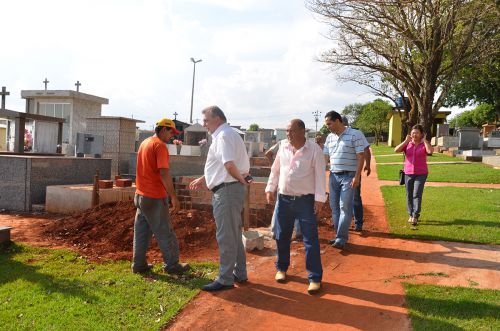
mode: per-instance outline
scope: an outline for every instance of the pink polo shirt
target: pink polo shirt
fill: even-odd
[[[414,145],[412,141],[404,148],[405,155],[404,170],[405,174],[412,174],[417,175],[428,174],[427,159],[427,155],[425,145],[422,141],[419,145]]]

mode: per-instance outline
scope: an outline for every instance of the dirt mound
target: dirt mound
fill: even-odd
[[[84,255],[92,259],[108,258],[113,259],[125,259],[130,260],[132,256],[133,238],[133,227],[136,210],[132,202],[112,202],[53,222],[45,227],[44,234],[57,241],[61,241],[74,247]],[[184,257],[191,258],[201,255],[207,257],[207,250],[216,252],[215,223],[210,212],[198,210],[182,210],[177,214],[170,217],[173,226],[178,240],[181,253]],[[150,247],[150,258],[161,260],[161,254],[153,237]]]

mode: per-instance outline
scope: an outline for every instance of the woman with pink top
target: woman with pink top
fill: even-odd
[[[408,222],[415,226],[417,225],[420,214],[423,190],[428,174],[427,159],[427,155],[432,155],[433,150],[431,144],[426,139],[422,125],[416,125],[412,127],[411,132],[402,143],[395,148],[396,153],[404,152],[405,156],[404,167],[407,204],[407,209],[409,216]]]

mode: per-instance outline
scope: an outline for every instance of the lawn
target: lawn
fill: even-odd
[[[500,189],[485,189],[454,187],[425,187],[423,195],[422,210],[418,226],[414,227],[407,223],[408,215],[406,209],[406,200],[404,186],[381,186],[388,217],[390,233],[400,237],[430,240],[441,240],[477,243],[500,244]]]
[[[374,144],[371,144],[370,147],[374,155],[379,155],[394,154],[394,147],[387,146],[387,144],[385,143],[380,143],[378,146]]]
[[[468,164],[428,164],[429,174],[427,181],[438,182],[451,182],[474,183],[500,183],[500,169],[496,169],[480,163],[472,163]],[[380,180],[398,180],[399,169],[401,169],[401,165],[386,165],[380,164],[377,168],[377,175]]]
[[[449,287],[430,285],[424,285],[404,284],[408,309],[414,331],[426,330],[446,330],[450,331],[459,330],[500,330],[500,295],[499,291],[459,287]]]
[[[130,263],[126,261],[110,262],[99,264],[88,262],[76,253],[68,251],[32,248],[11,243],[2,247],[0,251],[0,329],[5,330],[113,330],[119,329],[139,330],[158,330],[164,325],[192,298],[199,292],[200,287],[216,275],[216,266],[212,264],[196,264],[188,275],[181,277],[160,273],[161,266],[157,265],[152,273],[145,277],[130,273]]]
[[[463,159],[458,158],[456,157],[452,157],[439,153],[435,153],[431,156],[427,156],[427,161],[430,162],[463,162]],[[403,155],[402,153],[391,156],[382,156],[376,157],[376,163],[379,164],[393,162],[403,163]]]

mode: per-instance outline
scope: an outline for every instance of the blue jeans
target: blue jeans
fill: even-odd
[[[348,235],[353,213],[353,200],[354,190],[350,187],[356,172],[350,171],[339,174],[331,172],[329,178],[330,205],[332,212],[333,225],[336,232],[335,242],[342,245],[346,244],[348,240]]]
[[[361,194],[361,178],[360,176],[360,181],[358,187],[354,189],[353,196],[353,210],[355,223],[355,227],[362,228],[363,224],[363,208]]]
[[[271,231],[275,236],[276,232],[276,208],[277,204],[276,202],[272,217],[271,226]],[[300,227],[299,221],[296,219],[294,223],[294,227],[296,235],[297,236],[301,236],[302,234]]]
[[[276,209],[277,220],[276,225],[276,239],[278,251],[278,255],[276,263],[277,270],[286,272],[290,264],[290,244],[295,220],[298,219],[300,226],[302,230],[303,240],[306,252],[306,269],[308,273],[309,282],[320,282],[322,279],[322,268],[318,235],[317,219],[314,213],[314,195],[310,194],[299,197],[293,197],[279,194]]]
[[[407,203],[407,209],[409,216],[417,218],[420,216],[421,207],[423,191],[425,182],[427,178],[427,174],[419,175],[411,175],[405,174],[405,183]]]

